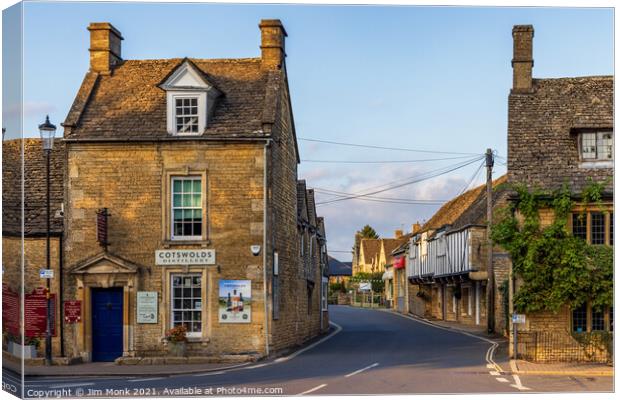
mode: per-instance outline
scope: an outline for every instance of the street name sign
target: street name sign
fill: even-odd
[[[43,279],[52,279],[54,276],[54,271],[51,269],[40,269],[40,278]]]
[[[156,265],[215,265],[215,250],[205,249],[192,249],[190,250],[156,250],[155,257]]]
[[[513,314],[512,317],[512,322],[515,324],[524,324],[526,320],[525,315],[526,314]]]

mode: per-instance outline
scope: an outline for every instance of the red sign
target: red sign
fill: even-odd
[[[3,330],[15,336],[20,336],[20,328],[19,324],[20,318],[20,308],[19,295],[11,290],[6,284],[2,284],[2,320]]]
[[[108,245],[108,218],[109,214],[107,212],[107,208],[103,208],[98,210],[96,214],[97,214],[97,240],[100,244],[100,245],[104,247]]]
[[[403,257],[399,257],[394,259],[393,264],[394,269],[398,269],[406,267],[405,266],[405,258]]]
[[[25,337],[39,337],[45,335],[47,326],[47,303],[46,288],[37,288],[30,294],[25,294],[25,305],[24,309],[25,327]],[[51,314],[52,318],[51,322],[52,336],[56,336],[56,294],[50,294],[51,302]]]
[[[81,301],[77,300],[70,301],[64,301],[64,321],[67,323],[74,323],[81,322]]]

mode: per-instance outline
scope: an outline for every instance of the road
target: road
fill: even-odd
[[[596,378],[516,376],[498,370],[488,355],[494,343],[479,338],[440,328],[415,320],[384,311],[353,308],[344,306],[330,306],[330,319],[340,327],[330,337],[313,347],[293,357],[267,361],[233,370],[187,375],[140,377],[27,377],[25,397],[52,397],[61,393],[63,397],[146,396],[236,395],[296,395],[301,394],[324,395],[371,394],[466,393],[495,393],[561,391],[612,391],[613,379],[609,377]],[[3,372],[3,381],[19,385],[15,377]]]

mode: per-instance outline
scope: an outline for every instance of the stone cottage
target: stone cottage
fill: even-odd
[[[151,362],[169,354],[172,347],[169,330],[183,325],[187,330],[186,357],[255,358],[283,351],[324,331],[328,323],[324,278],[327,262],[324,220],[317,216],[310,193],[304,221],[298,207],[298,150],[287,76],[285,46],[286,31],[280,20],[262,20],[259,25],[261,36],[261,57],[236,59],[176,59],[124,60],[121,53],[122,33],[109,23],[90,23],[90,66],[63,125],[65,130],[58,158],[63,173],[54,183],[64,189],[52,209],[63,212],[55,232],[61,257],[57,276],[64,284],[53,289],[59,296],[56,321],[62,334],[61,346],[54,346],[55,355],[63,355],[88,361]],[[69,300],[78,305],[82,318],[70,324],[63,322],[60,305]],[[4,259],[18,256],[17,246],[4,246]],[[311,244],[307,258],[299,243],[304,235]],[[23,255],[27,260],[35,251]]]
[[[614,149],[613,115],[614,76],[597,76],[545,79],[532,78],[532,71],[534,66],[533,49],[534,28],[530,25],[516,25],[512,31],[514,43],[513,68],[513,85],[508,98],[508,183],[525,185],[529,189],[555,190],[567,185],[575,201],[575,207],[569,217],[567,230],[590,244],[604,246],[613,246],[613,177]],[[519,324],[519,337],[524,346],[519,351],[523,357],[544,360],[569,360],[583,356],[583,349],[570,334],[613,331],[613,307],[597,310],[587,302],[576,308],[564,307],[557,313],[551,311],[527,314],[525,324]],[[584,202],[581,192],[593,182],[605,184],[599,202]],[[541,209],[540,214],[541,225],[549,225],[555,216],[552,209]],[[519,282],[517,278],[515,292],[519,291]]]

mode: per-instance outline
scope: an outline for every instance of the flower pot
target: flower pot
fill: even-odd
[[[170,356],[177,357],[184,357],[186,353],[186,343],[187,342],[184,341],[180,342],[168,342],[168,352]]]

